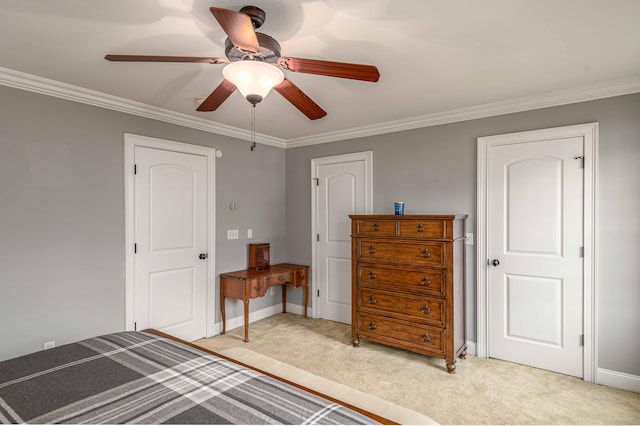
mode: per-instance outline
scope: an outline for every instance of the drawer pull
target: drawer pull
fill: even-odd
[[[374,271],[370,271],[370,273],[368,275],[369,279],[376,279],[377,277],[376,273]]]
[[[303,274],[298,276],[298,280],[301,281],[305,279],[305,275]]]
[[[427,315],[431,313],[431,310],[428,304],[424,304],[426,305],[421,309],[422,313]]]
[[[254,289],[255,291],[260,292],[262,289],[263,288],[262,285],[258,285],[254,287]]]
[[[376,253],[377,250],[376,249],[374,246],[375,245],[370,245],[369,249],[368,250],[369,253],[372,254]]]
[[[369,299],[368,303],[371,304],[376,304],[377,302],[377,301],[374,295],[372,295]]]
[[[286,280],[286,278],[284,277],[280,277],[278,278],[279,282],[284,283]]]
[[[425,276],[422,280],[420,284],[424,286],[430,287],[431,283],[430,278],[427,276]]]
[[[372,322],[369,325],[369,329],[374,330],[378,327],[377,326],[374,321],[370,321]]]
[[[379,225],[376,223],[374,223],[373,228],[374,231],[378,231],[379,229]]]
[[[424,228],[423,224],[419,223],[421,224],[418,224],[417,228],[417,232],[424,232],[425,228]]]
[[[429,343],[431,340],[431,338],[428,333],[425,332],[421,337],[421,340],[426,343]]]
[[[421,255],[424,258],[429,258],[431,255],[429,250],[425,248],[422,252]]]

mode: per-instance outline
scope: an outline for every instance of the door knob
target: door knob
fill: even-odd
[[[493,266],[498,266],[500,263],[498,259],[495,259],[490,262]]]
[[[204,260],[208,258],[208,253],[202,253],[199,255],[199,259]]]

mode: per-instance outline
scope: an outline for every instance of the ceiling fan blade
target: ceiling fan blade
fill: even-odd
[[[214,111],[236,90],[236,86],[232,83],[225,79],[220,84],[202,103],[197,109],[197,111],[204,112]]]
[[[375,82],[379,80],[380,74],[376,66],[349,63],[288,57],[280,57],[278,63],[281,67],[296,72],[320,75],[366,81]]]
[[[259,45],[251,19],[248,15],[228,9],[211,7],[210,10],[235,47],[245,51],[255,52],[259,52]]]
[[[131,55],[107,54],[104,59],[111,61],[136,62],[176,62],[199,63],[207,63],[212,64],[227,63],[229,62],[226,58],[210,57],[201,57],[179,56],[166,56],[144,55]]]
[[[292,104],[311,120],[315,120],[323,117],[328,114],[310,98],[300,89],[289,80],[285,78],[282,83],[274,87],[275,90]]]

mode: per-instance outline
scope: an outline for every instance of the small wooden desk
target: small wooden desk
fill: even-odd
[[[264,296],[269,288],[274,285],[282,285],[282,295],[283,313],[286,313],[286,298],[287,286],[304,287],[304,316],[307,317],[308,294],[308,266],[284,263],[273,265],[267,270],[246,270],[224,273],[220,275],[220,301],[222,321],[222,334],[226,334],[225,298],[242,299],[244,304],[244,341],[248,343],[249,299]]]

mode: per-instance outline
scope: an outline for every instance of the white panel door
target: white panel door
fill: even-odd
[[[583,243],[583,173],[581,158],[584,150],[582,137],[492,146],[489,152],[487,208],[488,290],[489,356],[579,377],[583,376],[583,350],[581,339],[583,324],[583,261],[581,250]]]
[[[348,161],[337,158],[334,163],[317,164],[315,170],[317,179],[316,206],[317,260],[318,317],[344,323],[351,324],[351,225],[349,214],[368,212],[369,197],[367,187],[367,163],[363,159]]]
[[[206,336],[206,320],[207,252],[207,160],[204,156],[136,146],[134,153],[137,172],[134,186],[135,234],[136,250],[135,259],[134,312],[137,329],[154,328],[188,341],[192,341]]]

